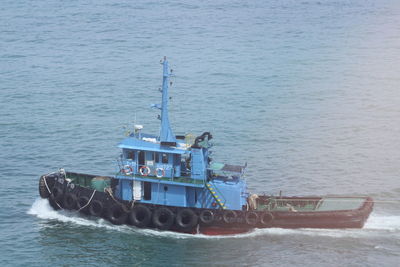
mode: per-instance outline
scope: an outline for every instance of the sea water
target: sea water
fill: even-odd
[[[297,1],[291,0],[271,1],[53,1],[3,0],[0,7],[0,262],[5,266],[142,266],[244,266],[290,265],[349,266],[397,266],[400,259],[400,138],[400,2],[387,0],[379,1]],[[370,195],[376,202],[374,210],[363,229],[343,230],[299,229],[263,229],[240,235],[213,237],[146,230],[125,226],[115,226],[102,219],[90,219],[71,212],[52,210],[46,201],[38,197],[38,177],[61,167],[71,171],[112,176],[117,171],[118,143],[136,123],[144,125],[144,132],[159,133],[158,111],[150,109],[150,104],[160,102],[161,66],[158,60],[167,55],[174,74],[170,91],[170,119],[175,133],[199,135],[206,130],[214,135],[213,161],[247,165],[246,177],[250,191],[262,194],[309,195]]]

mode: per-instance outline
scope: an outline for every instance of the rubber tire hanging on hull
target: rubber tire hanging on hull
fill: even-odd
[[[174,222],[174,214],[170,209],[165,207],[160,207],[162,208],[158,208],[153,214],[153,216],[152,221],[155,227],[161,230],[166,230],[170,229]]]
[[[57,210],[62,209],[57,205],[59,204],[56,204],[55,200],[50,196],[48,199],[50,206],[55,210]]]
[[[86,205],[88,204],[89,198],[86,196],[80,196],[77,201],[77,206],[79,211],[83,213],[88,214],[88,207]],[[86,208],[83,208],[84,207]]]
[[[274,219],[274,218],[273,214],[269,213],[270,212],[267,212],[263,213],[260,217],[260,221],[263,226],[270,226],[272,223]]]
[[[50,194],[50,193],[47,188],[46,186],[46,182],[48,181],[45,181],[46,177],[45,175],[44,175],[40,177],[39,182],[39,193],[42,199],[43,198],[49,198]]]
[[[200,222],[205,225],[208,225],[214,222],[215,216],[214,212],[211,210],[202,210],[200,213],[199,218]]]
[[[236,222],[236,220],[238,216],[236,212],[232,210],[228,210],[224,212],[223,217],[223,221],[228,224],[230,224]]]
[[[54,188],[53,186],[52,192],[50,196],[49,201],[50,205],[56,210],[57,210],[63,207],[63,190],[60,188],[55,186]]]
[[[90,215],[94,216],[99,217],[102,215],[103,211],[103,203],[101,201],[97,200],[93,200],[90,204],[89,207],[89,211]]]
[[[110,206],[107,211],[107,217],[111,223],[116,225],[120,225],[125,223],[127,219],[127,214],[122,206],[123,205],[117,204]]]
[[[135,206],[131,211],[129,215],[129,223],[137,227],[142,228],[148,226],[151,220],[152,216],[152,214],[149,208],[148,207],[141,205],[137,205],[139,206]]]
[[[189,209],[185,208],[187,209],[182,209],[177,212],[176,221],[176,225],[180,230],[187,231],[191,230],[197,225],[198,221],[198,217],[193,210]]]
[[[63,204],[65,209],[72,210],[76,209],[77,205],[77,196],[73,193],[69,192],[64,195],[64,197]]]
[[[245,216],[245,222],[249,225],[253,226],[257,224],[259,221],[259,217],[257,213],[253,211],[249,211],[251,212],[247,212]]]
[[[53,199],[53,200],[57,201],[57,202],[62,200],[63,198],[63,190],[60,188],[55,186],[52,190],[52,192],[51,196]]]

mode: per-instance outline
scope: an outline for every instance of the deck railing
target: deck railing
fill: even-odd
[[[159,171],[158,175],[162,177],[157,177],[157,169],[160,165],[151,166],[145,165],[138,165],[135,161],[125,160],[118,159],[119,170],[116,175],[118,176],[135,177],[160,181],[167,181],[180,183],[199,184],[203,184],[206,182],[203,180],[195,179],[191,178],[191,173],[189,172],[181,171],[181,176],[175,177],[174,171],[173,167],[168,169],[164,167],[164,175],[160,175]],[[144,166],[147,167],[151,170],[147,175],[142,175],[140,172],[140,168]]]

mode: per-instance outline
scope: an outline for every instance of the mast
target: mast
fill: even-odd
[[[169,78],[171,75],[169,72],[167,60],[165,56],[164,59],[162,63],[163,67],[163,75],[162,94],[161,117],[161,123],[160,140],[161,144],[170,145],[176,145],[176,140],[175,135],[174,135],[170,126],[168,114],[168,99],[169,101],[168,92],[169,87],[168,89]]]

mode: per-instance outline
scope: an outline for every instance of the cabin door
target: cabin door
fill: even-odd
[[[133,199],[136,200],[141,200],[142,196],[142,182],[134,180],[133,183]]]

